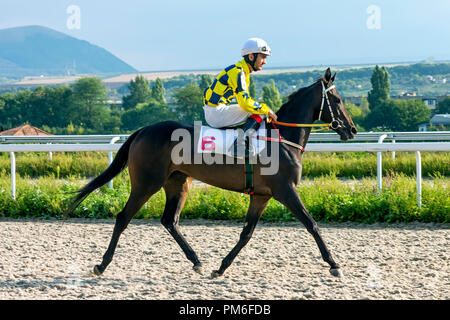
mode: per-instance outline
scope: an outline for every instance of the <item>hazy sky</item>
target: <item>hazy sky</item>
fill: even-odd
[[[268,67],[410,61],[415,61],[433,57],[437,60],[450,60],[450,0],[323,0],[319,1],[245,0],[208,1],[204,0],[129,0],[125,1],[105,0],[0,0],[0,29],[28,25],[42,25],[103,47],[140,71],[165,70],[220,69],[239,60],[241,47],[247,38],[256,36],[265,39],[271,47],[273,56],[268,59]],[[79,8],[79,16],[66,12],[72,4]]]

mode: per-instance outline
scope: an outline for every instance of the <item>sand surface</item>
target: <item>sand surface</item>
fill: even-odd
[[[180,225],[184,234],[204,264],[204,275],[197,274],[169,233],[155,220],[133,220],[120,239],[113,261],[101,277],[91,276],[92,267],[100,262],[109,242],[114,224],[114,220],[101,220],[71,219],[66,221],[25,219],[15,220],[2,218],[0,222],[0,299],[231,299],[450,299],[449,257],[450,229],[448,224],[425,224],[419,223],[388,225],[380,224],[366,225],[350,223],[339,224],[319,223],[320,230],[331,252],[342,268],[345,277],[336,279],[329,274],[328,266],[320,257],[319,251],[312,237],[300,223],[259,223],[253,237],[221,278],[209,279],[210,272],[218,268],[223,258],[237,242],[244,223],[200,220],[182,220]]]

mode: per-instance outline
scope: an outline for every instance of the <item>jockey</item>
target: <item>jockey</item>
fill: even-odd
[[[262,70],[262,66],[266,63],[266,57],[271,55],[271,51],[268,45],[264,40],[257,38],[251,38],[245,42],[240,54],[244,59],[233,65],[226,68],[218,75],[209,88],[204,91],[204,106],[205,118],[207,122],[211,127],[220,128],[244,124],[242,128],[245,133],[250,129],[257,130],[262,120],[268,116],[272,119],[276,120],[276,115],[266,104],[257,102],[249,96],[248,89],[250,72]],[[239,142],[241,148],[238,148],[238,140],[237,138],[232,148],[240,155],[242,155],[244,144],[243,140]],[[231,104],[232,98],[236,98],[237,104]],[[248,155],[248,150],[246,147],[244,155]]]

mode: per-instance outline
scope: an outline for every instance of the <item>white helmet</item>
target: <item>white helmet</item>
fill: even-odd
[[[262,53],[271,56],[271,50],[267,43],[263,39],[257,38],[249,38],[244,44],[241,50],[241,56],[245,56],[251,53]]]

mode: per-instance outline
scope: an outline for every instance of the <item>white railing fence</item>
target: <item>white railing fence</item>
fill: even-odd
[[[427,151],[433,152],[437,151],[450,152],[450,142],[431,142],[409,143],[382,143],[386,137],[382,136],[378,138],[379,143],[309,143],[306,147],[306,152],[377,152],[377,186],[380,191],[382,187],[381,183],[382,163],[381,152],[393,152],[397,151],[406,152],[416,152],[416,167],[417,189],[417,205],[421,207],[421,191],[422,185],[421,166],[421,159],[420,152]],[[16,196],[16,169],[15,152],[79,152],[86,151],[109,152],[109,163],[113,162],[112,152],[117,151],[121,145],[114,142],[120,141],[120,137],[109,136],[109,143],[69,144],[0,144],[0,152],[9,152],[11,161],[11,193],[14,200]],[[108,187],[113,187],[111,182]]]
[[[114,138],[118,139],[117,142],[124,142],[129,136],[129,134],[120,134],[116,135],[64,135],[42,136],[0,136],[0,144],[5,143],[90,143],[108,143]],[[350,141],[345,143],[362,142],[379,141],[380,136],[385,135],[385,140],[398,141],[450,141],[450,131],[431,131],[429,132],[363,132],[359,133]],[[339,135],[333,132],[329,132],[325,133],[312,133],[309,138],[309,142],[337,142],[340,140]]]

